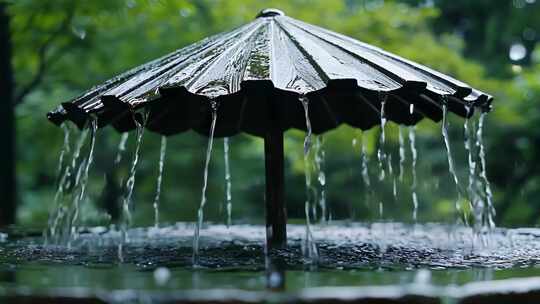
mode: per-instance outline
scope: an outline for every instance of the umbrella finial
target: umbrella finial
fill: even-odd
[[[272,8],[262,9],[257,15],[256,18],[265,17],[271,17],[280,16],[284,16],[285,14],[284,12],[278,9]]]

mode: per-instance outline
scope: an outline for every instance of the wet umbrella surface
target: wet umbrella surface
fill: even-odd
[[[218,34],[126,72],[92,89],[48,114],[49,119],[58,125],[69,119],[82,128],[92,119],[100,128],[110,124],[123,133],[141,125],[154,132],[169,135],[193,129],[202,134],[220,137],[229,136],[242,132],[265,138],[267,223],[269,243],[284,245],[286,215],[284,202],[283,151],[283,131],[295,128],[321,133],[334,128],[343,123],[365,130],[379,124],[383,118],[411,126],[426,117],[435,121],[441,120],[446,110],[464,117],[471,116],[475,108],[489,111],[492,97],[477,90],[464,83],[429,68],[348,37],[286,16],[280,10],[268,9],[261,12],[253,21],[230,32]]]

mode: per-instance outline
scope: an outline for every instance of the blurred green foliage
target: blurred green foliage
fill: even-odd
[[[111,0],[73,1],[9,0],[12,18],[13,62],[17,84],[22,88],[43,68],[43,74],[39,82],[17,107],[17,176],[20,187],[19,224],[43,228],[53,207],[58,159],[63,137],[62,131],[45,120],[45,114],[59,103],[68,100],[95,84],[123,71],[215,33],[228,30],[252,20],[258,11],[267,7],[278,7],[291,16],[350,36],[427,65],[462,80],[495,96],[495,108],[488,118],[484,137],[487,145],[488,171],[494,190],[498,223],[506,226],[533,225],[538,223],[540,187],[540,130],[536,127],[540,122],[540,50],[535,49],[540,33],[539,18],[540,4],[533,1],[489,1],[445,0],[433,1],[333,0],[282,0],[266,1],[248,0]],[[379,218],[378,203],[384,202],[384,219],[411,221],[411,154],[407,148],[404,181],[397,184],[398,198],[393,199],[391,179],[377,184],[378,166],[376,159],[378,129],[362,133],[345,125],[323,137],[325,143],[328,204],[333,219],[372,220]],[[159,218],[164,222],[194,220],[200,199],[206,139],[192,132],[169,138]],[[420,202],[419,220],[453,222],[456,192],[450,176],[439,124],[424,120],[417,128],[419,198]],[[235,222],[263,222],[264,186],[264,164],[262,140],[244,135],[231,137],[231,165],[233,188],[233,218]],[[86,224],[108,224],[108,218],[99,204],[105,182],[105,174],[113,167],[120,135],[107,127],[98,132],[94,165],[91,169],[88,196],[82,215]],[[143,140],[142,155],[135,186],[135,225],[150,225],[153,221],[152,201],[155,193],[160,137],[147,131]],[[292,130],[286,136],[286,194],[290,218],[302,219],[305,194],[302,146],[304,133]],[[216,140],[210,170],[206,219],[222,222],[225,196],[223,149],[222,140]],[[451,116],[450,135],[461,182],[466,186],[468,169],[463,140],[463,120]],[[370,174],[374,182],[372,195],[367,195],[362,183],[360,144],[353,145],[353,138],[366,140],[370,159]],[[388,150],[394,161],[394,171],[398,170],[398,126],[388,124]],[[136,137],[131,133],[128,147],[115,178],[126,180]],[[508,56],[513,44],[521,44],[527,51],[523,58],[513,62]],[[47,66],[40,66],[40,56],[46,57]],[[71,141],[75,142],[77,133],[73,127]],[[39,52],[47,44],[44,54]]]

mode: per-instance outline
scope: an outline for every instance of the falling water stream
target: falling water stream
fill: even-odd
[[[369,171],[369,156],[368,154],[366,141],[364,138],[364,134],[362,134],[361,147],[361,153],[362,169],[361,173],[363,182],[366,189],[370,189],[371,184],[370,180]]]
[[[136,125],[136,147],[134,152],[129,176],[126,182],[126,190],[122,202],[122,212],[121,235],[121,241],[118,245],[118,257],[121,262],[123,261],[123,246],[129,241],[127,231],[131,224],[132,220],[131,210],[132,208],[132,198],[135,182],[136,173],[140,156],[140,150],[141,146],[147,119],[148,117],[148,112],[144,113],[142,123],[134,118],[133,120]]]
[[[89,151],[88,155],[85,161],[83,161],[84,167],[81,165],[77,174],[78,176],[76,179],[75,187],[79,186],[79,191],[75,193],[75,197],[73,200],[73,212],[71,218],[68,222],[69,226],[65,231],[69,231],[70,237],[68,242],[68,246],[70,246],[72,241],[77,237],[77,226],[79,218],[80,208],[81,203],[85,199],[87,183],[88,183],[89,170],[93,162],[93,156],[95,144],[97,128],[98,128],[97,119],[92,119],[90,123],[91,131],[91,139]]]
[[[208,182],[208,170],[211,157],[214,137],[214,133],[217,119],[217,110],[218,104],[213,99],[211,102],[211,113],[212,117],[207,146],[205,162],[203,177],[203,185],[201,193],[201,200],[199,208],[197,214],[197,220],[194,232],[193,243],[193,251],[192,262],[194,266],[198,266],[199,254],[200,233],[200,229],[202,228],[204,217],[204,208],[207,200],[206,193]]]
[[[78,193],[78,182],[77,175],[82,172],[82,168],[85,162],[79,160],[81,152],[89,132],[90,128],[83,128],[80,134],[72,154],[72,161],[59,171],[63,172],[59,178],[57,189],[54,198],[54,206],[56,208],[49,218],[49,223],[46,235],[46,242],[56,244],[69,242],[70,232],[70,214],[73,214],[72,209],[73,205],[67,202],[72,198],[71,203]],[[66,134],[63,143],[68,146],[63,148],[61,154],[69,150],[69,141],[66,141]],[[59,159],[62,163],[64,157]],[[61,163],[58,167],[62,167]]]
[[[411,187],[413,206],[413,213],[412,215],[414,223],[417,221],[418,205],[417,188],[417,159],[418,155],[416,147],[416,127],[412,125],[409,129],[409,140],[411,155],[411,162],[412,180]]]
[[[457,198],[455,204],[457,214],[457,218],[460,219],[461,208],[462,192],[460,186],[459,180],[457,174],[455,170],[454,161],[452,154],[449,136],[448,133],[448,111],[446,102],[446,98],[443,102],[443,119],[442,123],[441,128],[442,133],[447,154],[449,170],[455,185],[457,194]],[[463,217],[465,221],[466,221],[466,217]]]
[[[476,146],[472,143],[475,135],[475,130],[471,126],[471,121],[468,117],[464,123],[464,143],[467,153],[467,157],[469,177],[468,187],[467,188],[471,207],[473,212],[474,220],[474,232],[477,236],[481,232],[482,226],[482,218],[484,213],[485,205],[481,193],[482,189],[477,189],[482,186],[479,179],[478,179],[476,155]],[[467,108],[468,115],[471,109]]]
[[[398,133],[399,153],[399,171],[398,180],[403,183],[404,171],[404,166],[406,158],[405,145],[405,141],[403,133],[403,128],[400,124],[398,128]]]
[[[226,186],[225,195],[225,200],[226,204],[225,205],[227,219],[226,217],[226,225],[228,229],[231,225],[232,219],[232,189],[231,176],[229,158],[229,148],[230,150],[229,142],[229,138],[225,137],[223,142],[224,144],[224,153],[225,175],[225,188]]]
[[[387,95],[380,95],[379,97],[381,106],[380,111],[380,131],[379,146],[377,151],[377,155],[379,163],[379,180],[382,181],[385,179],[386,174],[385,169],[385,165],[384,163],[386,159],[385,146],[386,137],[385,132],[385,128],[387,120],[385,113],[385,107]]]
[[[159,207],[161,192],[161,190],[163,175],[165,159],[167,146],[167,137],[162,135],[161,139],[160,154],[158,170],[158,175],[156,185],[156,192],[153,203],[154,213],[154,225],[156,228],[159,227]]]
[[[491,188],[490,183],[487,177],[486,161],[486,157],[485,148],[483,141],[483,130],[485,119],[488,113],[484,112],[480,114],[476,136],[477,140],[476,144],[479,150],[480,164],[481,166],[480,175],[483,181],[487,205],[485,225],[486,224],[491,231],[495,226],[494,219],[496,212],[493,203],[493,196]]]
[[[57,174],[59,181],[62,175],[62,171],[64,167],[64,159],[66,154],[70,152],[70,130],[68,124],[64,123],[61,127],[64,133],[64,139],[62,148],[60,153],[57,170]]]
[[[325,156],[324,143],[324,139],[322,135],[318,135],[320,136],[316,136],[315,147],[315,164],[317,179],[319,184],[318,199],[319,206],[321,209],[321,223],[326,223],[328,219],[327,218],[326,188],[325,160],[326,154]]]
[[[122,135],[119,143],[118,146],[117,154],[115,158],[115,164],[119,164],[121,161],[124,153],[126,149],[126,144],[129,137],[129,133],[128,132],[124,132]]]
[[[318,249],[314,240],[311,227],[310,210],[310,206],[312,203],[312,194],[311,184],[312,174],[310,157],[312,132],[311,123],[309,117],[309,99],[305,96],[301,96],[300,100],[303,106],[304,110],[307,132],[304,142],[304,163],[305,167],[306,189],[306,199],[304,209],[305,209],[306,223],[306,230],[304,243],[303,245],[304,255],[309,262],[316,263],[318,259]]]
[[[84,129],[74,147],[70,150],[70,129],[66,126],[62,126],[64,133],[64,144],[60,154],[58,168],[59,179],[55,202],[58,207],[53,217],[47,234],[51,239],[68,236],[67,245],[78,239],[78,224],[81,205],[85,200],[90,169],[92,165],[97,129],[97,120],[91,119],[88,127]],[[319,254],[329,249],[321,239],[321,243],[315,242],[314,235],[322,234],[322,226],[312,224],[317,218],[317,210],[321,210],[321,223],[326,223],[329,219],[326,197],[325,153],[323,137],[313,135],[309,112],[309,99],[303,95],[299,99],[303,106],[307,132],[304,139],[303,148],[305,171],[306,198],[304,206],[306,221],[303,238],[299,245],[306,264],[319,264]],[[495,211],[492,205],[492,192],[487,176],[485,158],[485,149],[482,138],[485,113],[480,116],[477,127],[468,119],[464,123],[465,146],[468,153],[469,177],[468,194],[474,208],[475,224],[480,223],[482,228],[494,229],[493,219]],[[381,94],[380,127],[377,155],[380,172],[379,181],[392,181],[392,192],[397,202],[397,181],[403,183],[406,163],[411,162],[412,180],[410,187],[412,193],[413,209],[413,219],[416,225],[418,209],[416,164],[417,165],[416,135],[415,126],[408,127],[408,137],[403,126],[399,126],[399,172],[392,167],[392,154],[386,152],[386,136],[385,129],[387,121],[385,114],[386,96]],[[148,117],[147,112],[140,123],[136,121],[136,145],[122,202],[123,218],[121,226],[121,242],[118,246],[118,258],[124,262],[123,247],[131,243],[129,238],[131,221],[132,199],[146,121]],[[217,103],[212,101],[211,123],[206,150],[201,198],[192,242],[192,266],[204,265],[205,259],[200,264],[200,235],[204,218],[204,210],[207,200],[208,177],[217,118]],[[394,245],[387,238],[392,235],[393,223],[384,222],[384,205],[381,199],[373,201],[378,209],[380,223],[373,223],[367,235],[380,240],[373,255],[383,261],[388,251],[391,256]],[[457,207],[462,197],[463,193],[457,176],[448,133],[448,112],[447,105],[443,103],[443,112],[442,133],[448,157],[449,171],[455,184],[458,196]],[[157,181],[153,204],[155,233],[160,232],[159,221],[159,206],[167,144],[167,138],[162,136]],[[225,208],[227,212],[226,227],[232,231],[236,228],[231,226],[231,211],[232,207],[229,138],[224,138],[224,148],[225,180]],[[361,177],[365,188],[366,204],[372,191],[369,170],[369,155],[367,151],[367,140],[361,137]],[[128,134],[124,133],[121,138],[115,160],[116,165],[120,162],[125,151]],[[88,146],[88,154],[81,158],[81,151],[85,144],[88,134],[92,134]],[[71,164],[64,164],[65,157],[69,152],[73,152]],[[353,141],[353,148],[358,145],[356,137]],[[408,141],[410,152],[406,151]],[[409,111],[414,112],[413,104]],[[474,231],[480,231],[475,225]]]

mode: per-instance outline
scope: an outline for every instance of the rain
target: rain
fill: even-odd
[[[535,134],[538,67],[536,21],[537,1],[513,1],[505,7],[505,18],[484,4],[441,1],[312,1],[309,9],[279,0],[280,8],[258,8],[251,0],[207,3],[124,2],[39,6],[33,0],[0,6],[0,38],[7,64],[0,66],[7,76],[5,92],[10,106],[0,110],[6,148],[0,178],[13,170],[16,187],[0,185],[5,201],[0,210],[0,299],[54,301],[75,295],[82,300],[99,299],[107,303],[189,301],[274,302],[361,301],[369,299],[464,303],[479,298],[536,297],[540,232],[537,228],[537,139]]]

